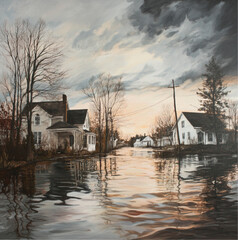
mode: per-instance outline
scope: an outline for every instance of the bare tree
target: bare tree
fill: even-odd
[[[116,117],[118,113],[120,108],[121,108],[124,95],[124,87],[121,78],[115,77],[110,76],[112,75],[106,74],[102,74],[97,77],[93,78],[89,81],[89,85],[83,89],[83,93],[90,99],[93,104],[95,112],[96,112],[98,129],[99,143],[99,152],[102,153],[102,148],[103,132],[105,132],[104,145],[104,152],[107,153],[108,151],[108,145],[110,129],[110,125],[113,126],[112,122]]]
[[[65,72],[61,70],[62,64],[62,59],[63,55],[61,46],[48,34],[44,20],[39,20],[36,24],[32,24],[28,21],[23,21],[24,29],[24,72],[26,80],[26,91],[27,121],[27,160],[33,160],[32,141],[32,132],[31,128],[32,114],[32,104],[33,100],[36,96],[50,94],[54,93],[59,89],[60,83],[65,74]]]
[[[3,93],[7,101],[11,102],[11,120],[10,139],[10,143],[12,147],[19,143],[20,139],[20,132],[22,121],[21,114],[24,94],[23,91],[24,86],[23,55],[23,39],[24,31],[22,22],[17,20],[12,27],[5,22],[1,28],[0,27],[1,44],[3,56],[5,57],[6,67],[8,73],[3,76],[3,83],[2,85],[3,89]]]
[[[169,106],[163,106],[163,110],[162,110],[161,114],[158,115],[155,120],[155,124],[152,131],[152,137],[153,135],[156,139],[160,139],[163,137],[170,137],[172,133],[172,129],[175,124],[175,121],[173,115],[173,110],[169,111]],[[172,143],[172,138],[169,138],[171,143]]]
[[[111,121],[111,126],[113,126],[113,120],[117,115],[122,103],[124,95],[124,87],[122,83],[121,78],[115,77],[113,77],[109,74],[104,74],[100,76],[100,85],[102,93],[102,101],[104,110],[105,122],[105,153],[109,152],[108,151],[109,131],[110,133],[109,121]],[[113,128],[112,131],[110,132],[113,132]]]
[[[87,87],[82,89],[82,91],[91,101],[93,105],[95,118],[95,127],[97,128],[99,144],[99,153],[103,152],[102,151],[102,138],[103,124],[102,105],[102,96],[99,79],[91,78]]]
[[[33,160],[33,146],[31,125],[32,119],[32,103],[35,97],[55,94],[55,92],[59,89],[61,81],[65,74],[65,72],[61,70],[63,57],[61,45],[49,34],[44,21],[40,20],[33,24],[26,20],[20,20],[13,26],[6,25],[2,29],[2,33],[5,52],[6,58],[11,60],[11,66],[13,77],[13,92],[11,92],[11,96],[13,96],[13,103],[14,103],[12,111],[14,115],[19,103],[14,100],[16,95],[19,94],[21,100],[19,104],[22,104],[23,97],[25,97],[27,125],[27,160]],[[19,109],[18,114],[22,113],[20,107]],[[15,118],[13,115],[13,122]]]
[[[234,133],[234,139],[233,139],[235,143],[235,146],[237,146],[237,139],[238,123],[238,102],[236,101],[230,101],[228,104],[228,115],[229,127]]]

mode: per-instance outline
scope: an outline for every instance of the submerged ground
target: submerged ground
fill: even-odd
[[[0,172],[0,239],[6,239],[25,238],[30,239],[135,239],[139,238],[158,239],[236,239],[237,235],[237,157],[229,155],[209,155],[201,157],[194,155],[187,156],[180,159],[174,158],[165,159],[157,158],[152,149],[124,148],[105,158],[100,161],[96,158],[81,160],[40,163],[16,170]]]

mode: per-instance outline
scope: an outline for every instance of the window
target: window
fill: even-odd
[[[204,136],[203,132],[200,132],[196,135],[198,135],[198,143],[203,143],[204,137]]]
[[[182,133],[182,138],[185,139],[185,133]]]
[[[187,133],[188,136],[188,140],[190,140],[190,132]]]
[[[35,125],[40,125],[40,118],[39,114],[36,114],[35,117]]]
[[[69,136],[70,144],[71,148],[74,144],[74,137],[75,136],[71,135]]]
[[[181,127],[184,128],[185,126],[185,122],[183,120],[181,123]]]
[[[213,137],[212,133],[208,133],[208,141],[213,141]]]
[[[34,134],[34,144],[37,144],[37,132],[32,133]]]
[[[33,133],[34,137],[34,144],[41,144],[41,132],[35,132]]]
[[[84,135],[83,140],[83,144],[86,149],[87,146],[87,135]]]
[[[222,143],[222,134],[220,132],[218,135],[218,142],[221,143]]]

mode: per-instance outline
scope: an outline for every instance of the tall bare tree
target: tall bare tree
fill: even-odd
[[[237,139],[238,123],[238,102],[236,101],[229,101],[228,106],[228,115],[229,127],[234,133],[234,139],[233,139],[236,147],[237,145]]]
[[[109,121],[113,122],[113,120],[117,115],[122,103],[124,95],[124,87],[123,85],[120,77],[113,77],[109,74],[104,74],[100,76],[100,85],[102,93],[102,101],[104,110],[105,122],[105,148],[104,150],[106,154],[108,151],[108,145],[110,129],[109,125],[110,125]],[[113,125],[112,123],[111,126]]]
[[[27,117],[27,160],[33,160],[32,141],[32,130],[31,126],[32,116],[32,104],[33,100],[36,96],[50,94],[54,93],[59,89],[61,81],[65,74],[62,70],[62,60],[63,56],[62,49],[61,45],[48,33],[45,22],[41,20],[32,25],[28,20],[23,21],[24,29],[24,71],[26,82],[26,95]]]
[[[5,50],[5,57],[11,61],[10,67],[11,66],[13,78],[13,91],[11,94],[13,97],[13,114],[15,114],[18,103],[14,100],[16,95],[19,94],[21,98],[25,97],[27,125],[27,160],[33,160],[33,147],[31,123],[32,121],[32,103],[35,97],[54,94],[59,89],[61,81],[65,74],[62,70],[62,63],[63,57],[61,44],[53,38],[47,29],[44,21],[40,19],[36,23],[32,23],[28,20],[19,20],[14,26],[6,25],[2,29],[2,34],[4,41],[3,49]],[[20,108],[17,114],[21,113]],[[13,122],[15,118],[13,115]]]
[[[6,68],[8,72],[3,77],[3,81],[2,85],[3,89],[3,93],[7,101],[11,102],[11,118],[10,139],[10,143],[12,147],[19,143],[20,139],[20,132],[22,121],[21,116],[22,108],[24,93],[23,94],[24,82],[23,59],[24,55],[23,48],[24,44],[23,40],[24,32],[22,21],[18,20],[12,26],[4,23],[0,29],[0,34],[2,53],[5,58]]]
[[[99,152],[102,153],[102,148],[103,132],[105,132],[104,140],[104,153],[108,152],[108,145],[110,129],[110,125],[113,126],[108,122],[110,121],[112,122],[116,117],[122,104],[123,99],[124,95],[124,87],[121,78],[115,77],[110,76],[112,75],[106,74],[100,74],[99,76],[90,80],[88,86],[83,89],[83,93],[90,99],[93,104],[94,109],[96,113],[98,125],[99,148]]]
[[[102,95],[101,90],[100,83],[99,79],[95,78],[91,78],[87,87],[83,88],[82,91],[85,95],[89,98],[93,105],[93,107],[95,118],[95,127],[97,128],[99,144],[99,153],[103,152],[102,151],[102,139],[103,123],[102,104]]]

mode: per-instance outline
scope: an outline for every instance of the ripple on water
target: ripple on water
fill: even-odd
[[[191,155],[181,159],[166,159],[156,158],[152,149],[140,149],[126,148],[117,150],[115,154],[102,159],[101,164],[97,159],[93,159],[42,163],[22,169],[14,173],[8,172],[0,176],[0,238],[67,239],[126,239],[147,238],[152,239],[165,238],[169,239],[204,238],[236,238],[237,230],[237,163],[235,157],[213,156],[205,156]]]

